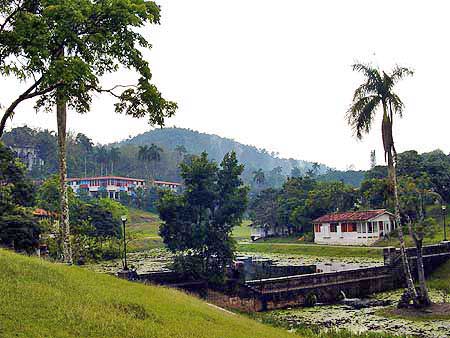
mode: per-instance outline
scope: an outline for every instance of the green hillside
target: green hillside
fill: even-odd
[[[151,337],[234,338],[293,337],[294,335],[283,330],[270,327],[242,316],[227,312],[181,292],[160,287],[148,286],[121,280],[114,277],[95,273],[78,267],[69,267],[22,256],[0,249],[0,265],[2,272],[0,276],[0,337],[31,337],[35,338],[64,337],[133,337]]]
[[[219,136],[182,128],[160,128],[136,136],[120,143],[121,144],[146,145],[154,143],[168,150],[172,150],[179,145],[183,145],[190,154],[199,154],[204,151],[208,153],[209,157],[217,161],[221,161],[224,155],[228,152],[235,150],[239,160],[250,170],[261,168],[267,172],[278,166],[282,167],[284,175],[288,175],[293,167],[298,167],[304,171],[311,167],[312,163],[306,161],[280,158],[274,153],[270,153],[266,150],[243,144],[228,138],[224,138]],[[326,168],[322,165],[321,170],[324,172]]]

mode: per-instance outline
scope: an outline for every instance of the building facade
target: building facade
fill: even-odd
[[[84,189],[90,197],[107,197],[113,199],[119,199],[121,193],[126,193],[131,196],[134,190],[140,187],[144,189],[148,187],[145,180],[141,179],[113,176],[100,176],[96,177],[72,178],[67,179],[67,183],[77,195]],[[162,181],[152,181],[151,186],[155,186],[164,189],[169,189],[174,191],[178,191],[183,186],[179,183]]]
[[[41,166],[45,165],[43,160],[39,158],[38,153],[35,147],[27,146],[11,146],[10,148],[21,161],[25,164],[28,171],[30,171],[36,166]]]
[[[369,245],[389,234],[395,228],[394,215],[384,209],[337,213],[328,214],[318,218],[313,221],[314,233],[314,242],[318,244],[353,245]]]

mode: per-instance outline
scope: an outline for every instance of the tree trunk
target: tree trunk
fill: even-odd
[[[408,224],[409,231],[411,236],[414,241],[416,247],[417,253],[417,268],[419,284],[420,294],[418,298],[419,302],[418,303],[419,306],[424,307],[431,305],[431,302],[426,284],[425,274],[424,270],[423,261],[423,254],[422,249],[423,239],[419,238],[414,232],[411,221],[409,221]]]
[[[58,139],[59,163],[60,185],[60,222],[63,246],[63,261],[69,264],[72,264],[72,252],[70,240],[69,208],[68,201],[68,192],[66,182],[67,174],[66,151],[66,132],[67,110],[66,101],[62,94],[58,94],[57,109],[57,119]]]
[[[410,268],[406,252],[406,248],[400,215],[400,204],[399,200],[397,183],[396,170],[397,155],[395,149],[391,149],[388,153],[388,167],[389,175],[391,179],[392,183],[392,187],[394,192],[395,214],[395,219],[398,231],[402,263],[405,275],[407,285],[407,289],[410,297],[414,304],[417,305],[418,298]]]

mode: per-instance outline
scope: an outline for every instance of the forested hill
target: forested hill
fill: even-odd
[[[119,145],[126,144],[130,144],[142,146],[151,144],[153,143],[165,149],[175,150],[177,146],[182,146],[191,154],[199,154],[204,151],[208,152],[209,157],[220,162],[225,154],[233,150],[237,153],[238,158],[246,167],[247,171],[253,171],[261,168],[264,171],[270,171],[277,167],[281,167],[283,175],[289,175],[294,167],[299,168],[303,173],[312,168],[313,163],[301,160],[279,158],[276,153],[270,153],[266,150],[243,144],[231,139],[182,128],[164,128],[162,129],[156,129],[139,135],[119,143]],[[318,168],[319,173],[325,172],[326,167],[321,164]]]

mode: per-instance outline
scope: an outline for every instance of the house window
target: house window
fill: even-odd
[[[373,224],[373,232],[376,233],[378,232],[378,223],[376,222],[371,223]]]
[[[337,223],[331,223],[330,226],[330,232],[337,232]]]
[[[317,233],[321,232],[321,224],[315,224],[315,232]]]
[[[355,232],[357,231],[357,227],[356,223],[347,223],[347,232]]]
[[[347,232],[348,230],[348,224],[346,223],[341,223],[341,232]]]
[[[367,222],[367,229],[368,231],[366,232],[370,233],[373,233],[373,227],[371,222]]]
[[[383,231],[384,229],[384,225],[383,221],[379,221],[378,224],[379,222],[379,227],[380,231]]]

